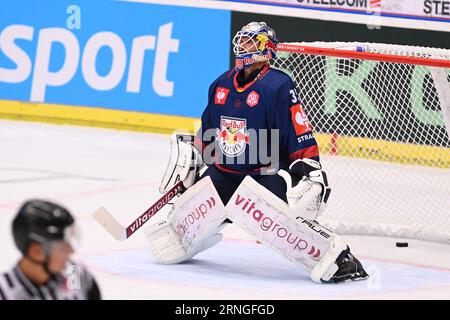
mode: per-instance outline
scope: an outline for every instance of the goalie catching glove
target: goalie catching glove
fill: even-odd
[[[204,164],[201,155],[193,145],[194,137],[193,135],[186,133],[178,133],[180,132],[172,134],[171,139],[171,151],[169,163],[167,167],[160,185],[159,190],[161,193],[165,193],[173,187],[177,183],[181,180],[186,189],[194,184],[200,169]]]
[[[322,214],[325,209],[331,190],[328,185],[327,177],[320,163],[314,160],[305,158],[294,161],[289,167],[289,172],[284,170],[279,170],[278,174],[284,179],[287,185],[287,190],[286,194],[288,203],[293,212],[294,219],[301,217],[308,220],[316,220]]]

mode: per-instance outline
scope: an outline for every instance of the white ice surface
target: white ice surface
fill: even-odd
[[[92,128],[1,120],[0,125],[0,271],[9,268],[19,259],[11,238],[11,220],[22,202],[33,197],[50,199],[62,203],[74,213],[82,230],[82,240],[76,258],[86,264],[98,279],[104,298],[111,299],[399,299],[450,299],[450,249],[449,245],[409,240],[409,248],[395,248],[395,239],[364,236],[345,236],[353,251],[360,259],[371,276],[371,280],[337,285],[316,285],[304,271],[262,245],[258,244],[233,225],[224,230],[225,239],[216,246],[199,254],[192,262],[170,266],[157,265],[146,245],[142,232],[138,232],[125,242],[117,242],[94,221],[91,215],[99,206],[105,206],[125,226],[147,208],[159,195],[157,189],[169,155],[169,136]]]

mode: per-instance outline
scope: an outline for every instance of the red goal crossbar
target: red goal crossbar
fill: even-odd
[[[328,56],[339,57],[353,59],[361,59],[386,62],[420,65],[424,66],[437,67],[450,68],[450,61],[448,60],[406,56],[387,54],[383,54],[366,52],[354,51],[342,49],[323,48],[321,47],[306,46],[294,44],[281,43],[277,45],[277,50],[282,51],[296,53],[310,54]]]

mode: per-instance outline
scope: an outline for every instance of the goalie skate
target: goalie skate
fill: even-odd
[[[359,260],[350,252],[350,249],[347,245],[347,249],[342,252],[336,260],[336,264],[338,268],[336,272],[331,278],[330,280],[321,282],[328,283],[337,283],[355,281],[367,279],[369,276],[362,266]]]

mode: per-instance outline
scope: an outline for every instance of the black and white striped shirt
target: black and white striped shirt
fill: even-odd
[[[78,264],[70,263],[64,272],[55,276],[46,285],[38,285],[29,280],[22,272],[18,265],[6,272],[0,275],[0,300],[94,300],[102,298],[97,284],[94,278],[85,268]]]

